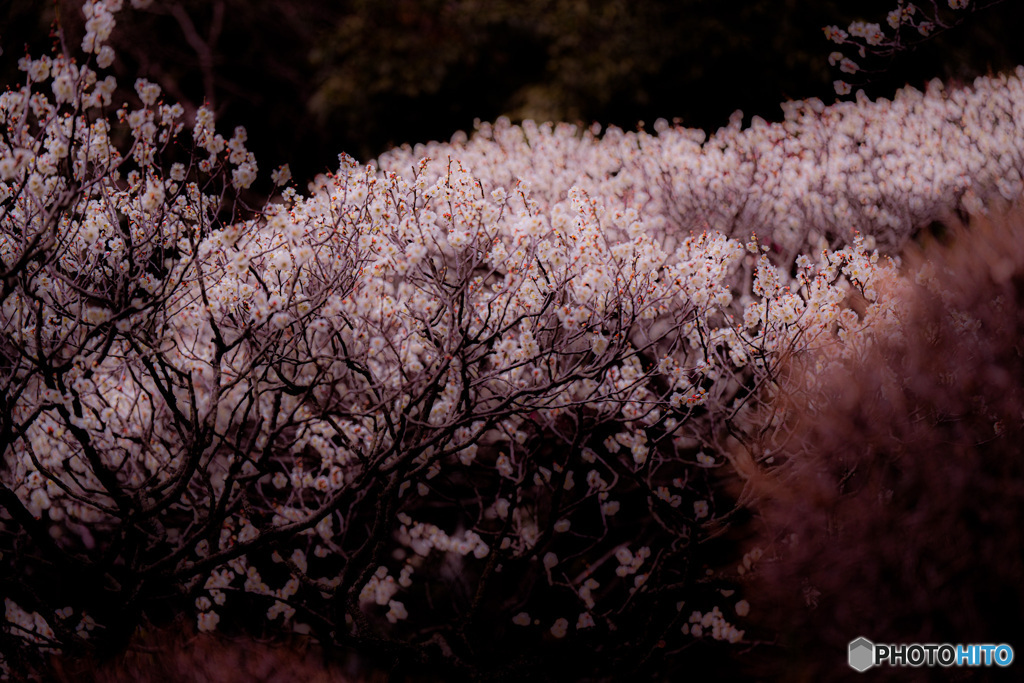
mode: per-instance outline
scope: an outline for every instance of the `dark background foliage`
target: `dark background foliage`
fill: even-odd
[[[781,118],[780,101],[813,97],[833,101],[832,80],[845,76],[826,62],[835,46],[826,41],[821,27],[861,19],[882,24],[894,0],[643,0],[312,0],[157,0],[148,11],[124,10],[113,42],[120,52],[114,68],[128,88],[138,74],[152,79],[191,110],[206,100],[215,104],[223,126],[246,125],[263,169],[289,161],[300,182],[334,166],[340,150],[366,161],[396,144],[449,138],[455,131],[472,129],[474,119],[492,120],[499,116],[617,125],[629,129],[661,117],[711,131],[724,124],[736,109],[771,120]],[[1024,25],[1024,3],[1010,1],[971,16],[966,22],[894,57],[869,64],[877,73],[861,84],[870,96],[887,96],[906,83],[919,87],[930,78],[965,79],[1024,63],[1024,43],[1013,39]],[[33,53],[48,48],[50,28],[57,19],[73,47],[82,30],[78,0],[10,0],[0,16],[0,39],[5,52],[0,73],[6,84],[19,79],[15,63],[26,44]]]

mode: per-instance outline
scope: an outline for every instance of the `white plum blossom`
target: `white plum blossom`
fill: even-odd
[[[564,638],[568,630],[568,620],[564,618],[558,618],[553,624],[550,629],[551,635],[558,639]]]

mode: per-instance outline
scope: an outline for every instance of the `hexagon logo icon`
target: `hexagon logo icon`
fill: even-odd
[[[864,672],[873,666],[874,652],[874,644],[870,641],[863,637],[859,638],[849,643],[848,662],[850,667],[860,672]]]

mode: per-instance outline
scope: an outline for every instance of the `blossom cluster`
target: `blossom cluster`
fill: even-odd
[[[867,65],[870,58],[890,58],[900,51],[911,48],[916,44],[943,31],[951,29],[963,20],[966,12],[977,12],[998,4],[1005,0],[948,0],[944,3],[939,0],[930,0],[930,7],[903,0],[898,0],[895,7],[886,14],[885,24],[856,20],[850,23],[846,29],[833,25],[823,27],[825,38],[842,48],[854,51],[857,60],[842,51],[835,51],[828,57],[831,66],[838,64],[843,73],[851,75],[872,71]],[[834,89],[838,95],[847,95],[852,91],[848,76],[834,82]]]
[[[87,2],[86,60],[25,59],[26,84],[0,96],[0,288],[0,563],[18,582],[0,632],[14,651],[86,647],[139,605],[169,606],[190,614],[199,630],[284,627],[331,645],[415,647],[467,668],[466,652],[488,652],[510,635],[540,643],[582,638],[609,662],[646,647],[647,631],[671,632],[673,648],[703,636],[738,643],[746,631],[724,619],[714,578],[695,570],[714,524],[725,524],[731,506],[714,488],[731,444],[775,425],[765,406],[796,387],[779,369],[786,363],[851,358],[862,352],[861,332],[899,329],[898,265],[873,249],[898,247],[922,220],[987,196],[1020,194],[1022,151],[1014,122],[1024,100],[1019,76],[980,80],[972,91],[905,92],[892,103],[791,104],[784,124],[731,125],[705,141],[692,131],[659,126],[658,135],[507,123],[483,125],[473,138],[394,151],[370,166],[342,156],[338,171],[318,178],[304,194],[283,186],[279,201],[249,210],[239,196],[260,172],[240,127],[226,140],[205,108],[190,123],[152,82],[136,82],[137,102],[108,115],[113,76],[100,80],[111,21],[121,2]],[[741,598],[734,612],[742,621],[750,604]],[[257,627],[238,615],[265,614]]]

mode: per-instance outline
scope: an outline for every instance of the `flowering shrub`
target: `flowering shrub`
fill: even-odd
[[[281,200],[255,209],[243,197],[259,172],[241,127],[225,140],[205,108],[188,125],[152,82],[136,82],[137,102],[110,113],[113,77],[97,75],[111,60],[105,43],[120,1],[86,2],[85,58],[24,58],[25,83],[1,95],[0,200],[2,403],[0,407],[0,533],[6,607],[0,635],[8,669],[30,666],[40,652],[119,648],[141,622],[187,612],[201,631],[287,629],[335,646],[412,661],[442,661],[454,671],[545,671],[566,652],[588,654],[571,662],[605,672],[651,666],[699,641],[741,642],[751,604],[714,576],[712,539],[735,512],[714,484],[732,444],[753,440],[775,424],[768,407],[791,386],[779,367],[825,348],[850,357],[864,348],[859,330],[898,325],[893,286],[899,267],[871,250],[872,242],[895,249],[925,220],[997,193],[1020,193],[1021,148],[1014,126],[1022,96],[1019,78],[981,79],[973,91],[905,93],[891,104],[792,104],[786,124],[726,128],[703,144],[691,131],[576,136],[571,127],[486,126],[471,140],[392,152],[375,168],[341,157],[339,172],[319,178],[304,196],[290,186],[286,167],[272,173]]]

